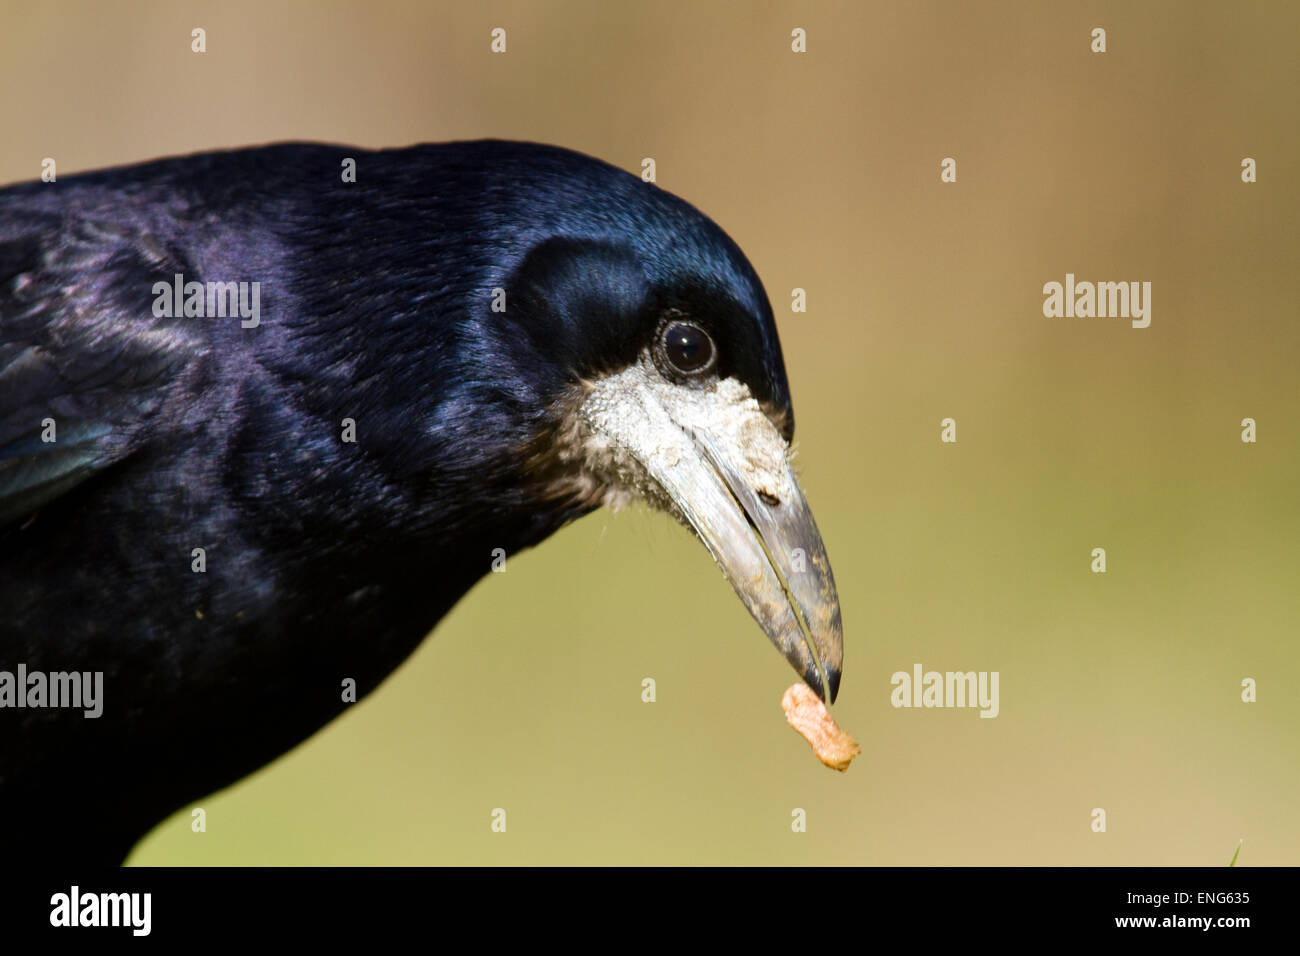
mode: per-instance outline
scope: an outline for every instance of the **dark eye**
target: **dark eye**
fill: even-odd
[[[708,334],[697,326],[686,322],[674,321],[666,325],[661,334],[661,342],[664,355],[672,369],[683,374],[697,374],[709,368],[713,363],[715,352],[714,344]]]

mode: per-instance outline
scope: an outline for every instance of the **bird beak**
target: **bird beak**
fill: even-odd
[[[631,453],[653,483],[633,490],[686,522],[706,546],[744,604],[791,666],[829,704],[837,696],[842,666],[842,626],[836,586],[821,536],[790,464],[788,444],[742,383],[728,378],[705,388],[683,386],[667,381],[647,362],[598,382],[582,406],[582,415],[603,446],[594,450],[609,456],[616,449]]]

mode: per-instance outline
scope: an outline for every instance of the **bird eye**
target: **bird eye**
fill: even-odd
[[[661,334],[661,343],[664,356],[673,370],[682,374],[693,375],[698,374],[706,370],[712,365],[715,353],[713,341],[705,331],[697,326],[686,322],[674,321],[666,325]]]

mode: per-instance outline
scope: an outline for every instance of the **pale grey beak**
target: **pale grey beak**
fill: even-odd
[[[581,409],[584,418],[598,435],[633,455],[662,494],[643,488],[646,497],[685,520],[707,547],[744,604],[793,668],[829,704],[837,697],[843,658],[841,617],[834,578],[820,533],[789,463],[787,443],[741,383],[726,379],[704,389],[671,384],[644,362],[599,382]]]

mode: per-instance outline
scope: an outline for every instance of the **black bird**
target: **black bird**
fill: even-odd
[[[833,700],[842,664],[839,600],[821,539],[787,459],[794,417],[773,314],[759,278],[732,239],[689,204],[608,164],[556,147],[486,140],[383,151],[297,144],[198,155],[0,189],[0,843],[7,854],[115,863],[166,814],[247,774],[308,737],[346,707],[341,683],[350,677],[364,695],[397,666],[500,555],[531,546],[597,506],[640,499],[675,516],[705,544],[763,630],[810,686]]]

